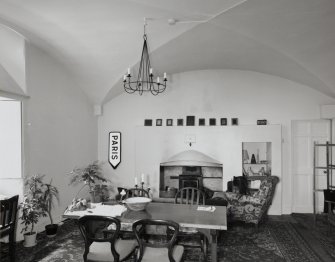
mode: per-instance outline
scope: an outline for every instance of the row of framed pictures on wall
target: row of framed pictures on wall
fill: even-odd
[[[220,118],[219,120],[219,124],[217,123],[217,119],[215,118],[209,118],[207,122],[205,118],[199,118],[198,121],[198,126],[207,126],[205,125],[213,126],[220,125],[224,126],[228,125],[228,121],[227,118]],[[166,119],[165,125],[168,126],[174,126],[172,125],[180,126],[184,126],[184,120],[184,118],[177,119],[175,125],[173,119]],[[196,121],[195,116],[187,116],[186,119],[185,125],[188,126],[194,126],[196,125]],[[154,124],[152,119],[145,119],[144,122],[144,126],[153,126]],[[163,119],[156,119],[155,125],[158,126],[163,126]],[[231,125],[238,125],[238,118],[231,118]]]

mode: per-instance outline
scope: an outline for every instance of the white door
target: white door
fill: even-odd
[[[302,120],[292,121],[292,185],[293,183],[292,194],[293,212],[302,213],[313,213],[313,154],[314,142],[321,143],[325,143],[330,140],[330,135],[331,129],[329,120],[321,120]],[[316,188],[326,188],[326,177],[324,170],[318,169],[316,172]],[[326,147],[318,147],[317,156],[317,166],[326,166]],[[322,212],[323,204],[323,192],[318,192],[316,195],[316,208],[317,212]]]

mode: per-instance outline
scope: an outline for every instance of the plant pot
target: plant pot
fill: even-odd
[[[25,233],[24,236],[24,247],[31,247],[36,245],[36,234],[37,236],[36,232],[32,232],[34,233]]]
[[[90,193],[91,203],[97,203],[101,202],[101,195],[94,191],[91,191]]]
[[[51,237],[49,238],[56,236],[58,228],[58,225],[56,224],[50,224],[45,226],[45,230],[47,237]]]

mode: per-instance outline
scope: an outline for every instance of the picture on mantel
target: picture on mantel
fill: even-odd
[[[189,126],[194,126],[195,124],[195,116],[187,116],[186,119],[186,125]]]
[[[173,124],[173,119],[167,119],[166,122],[166,126],[172,126]]]
[[[177,119],[177,126],[183,126],[184,121],[183,120],[185,119]]]
[[[234,125],[238,125],[238,118],[232,118],[231,120],[231,124]]]
[[[162,119],[156,119],[156,126],[162,126]]]
[[[214,118],[210,118],[209,121],[209,125],[211,126],[215,126],[216,124],[216,119]]]
[[[222,126],[226,126],[227,124],[227,118],[222,118],[220,119],[221,123]]]
[[[152,126],[152,119],[145,119],[144,122],[144,126]]]

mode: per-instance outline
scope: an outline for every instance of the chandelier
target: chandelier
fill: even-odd
[[[164,74],[162,83],[159,76],[157,76],[157,79],[154,79],[153,69],[150,64],[147,42],[146,27],[147,23],[145,18],[144,20],[144,33],[143,38],[144,40],[142,52],[137,79],[133,80],[130,72],[130,68],[128,68],[128,72],[123,77],[124,88],[127,93],[131,94],[137,92],[141,95],[145,92],[151,92],[154,96],[165,91],[166,87],[167,77],[165,72]]]

